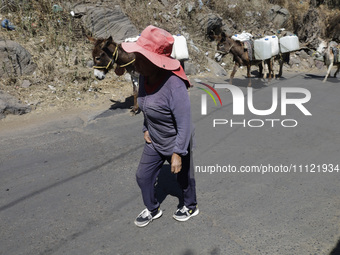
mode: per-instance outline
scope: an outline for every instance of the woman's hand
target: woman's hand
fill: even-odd
[[[175,153],[173,153],[171,160],[171,172],[175,174],[179,173],[181,171],[182,165],[182,161],[181,156]]]
[[[151,139],[149,135],[149,133],[150,132],[146,131],[144,133],[144,138],[147,144],[148,142],[149,144],[152,143]]]

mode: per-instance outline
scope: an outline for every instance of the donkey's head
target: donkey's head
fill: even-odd
[[[217,51],[222,54],[224,55],[229,54],[230,51],[232,47],[233,47],[238,43],[236,42],[223,32],[221,34],[215,37],[217,41]]]
[[[111,36],[107,39],[96,39],[89,36],[86,37],[94,44],[94,47],[92,51],[94,73],[95,77],[100,80],[104,79],[106,74],[109,70],[113,68],[114,64],[116,61],[118,46],[118,44],[114,42]]]
[[[319,40],[319,44],[316,50],[315,54],[315,58],[317,59],[322,58],[325,54],[327,50],[328,46],[328,45],[327,41],[324,40],[320,38],[318,38]]]

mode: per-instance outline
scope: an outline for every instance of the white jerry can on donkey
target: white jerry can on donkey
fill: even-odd
[[[183,35],[173,35],[174,39],[174,43],[172,51],[171,56],[172,57],[178,60],[187,60],[189,59],[189,55],[188,50],[186,39]]]
[[[277,36],[273,35],[271,36],[267,36],[264,38],[268,38],[268,39],[271,43],[271,56],[275,56],[278,55],[280,50],[279,45],[279,40]]]
[[[260,38],[262,39],[258,39],[254,40],[254,51],[255,59],[258,60],[263,60],[268,59],[272,57],[271,50],[271,41],[267,38]]]
[[[251,34],[244,31],[240,34],[236,34],[231,37],[233,40],[238,41],[244,42],[245,41],[250,40],[254,37]]]
[[[287,36],[280,38],[280,49],[281,53],[291,52],[294,51],[299,50],[300,46],[299,45],[299,40],[297,36],[295,35],[289,35],[291,36]]]

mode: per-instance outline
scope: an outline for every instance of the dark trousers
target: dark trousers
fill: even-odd
[[[171,156],[166,157],[157,152],[154,148],[152,144],[145,143],[144,149],[137,171],[136,176],[137,182],[140,188],[142,193],[143,201],[148,210],[152,211],[160,206],[155,196],[155,185],[157,177],[162,167],[166,160],[170,163],[171,161]],[[194,174],[194,168],[193,163],[192,154],[189,144],[188,153],[186,156],[182,156],[182,167],[181,171],[177,175],[177,180],[183,192],[184,204],[188,209],[194,209],[197,203],[196,198],[196,192]]]

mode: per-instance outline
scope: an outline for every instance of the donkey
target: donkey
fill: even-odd
[[[114,42],[111,35],[108,39],[96,39],[92,37],[88,36],[87,37],[91,43],[95,44],[92,52],[94,73],[95,77],[100,80],[104,79],[108,71],[114,68],[114,64],[116,64],[115,73],[119,76],[124,74],[126,70],[129,74],[130,72],[133,88],[134,104],[131,110],[131,112],[135,114],[138,113],[139,109],[137,101],[138,91],[138,84],[139,74],[135,70],[133,63],[135,59],[134,53],[128,53],[124,51],[120,44]]]
[[[323,57],[324,63],[326,64],[327,68],[327,73],[323,81],[325,83],[327,79],[330,74],[333,65],[337,66],[337,70],[334,74],[334,78],[336,78],[336,76],[340,69],[339,55],[340,53],[340,45],[333,41],[329,42],[329,43],[326,41],[319,38],[321,42],[318,47],[315,56],[317,58]],[[334,55],[335,51],[337,55],[337,56]]]
[[[251,60],[249,57],[249,53],[245,47],[243,42],[233,40],[232,38],[228,36],[223,32],[219,36],[215,36],[218,42],[217,45],[217,50],[224,55],[231,53],[233,56],[234,65],[233,70],[230,76],[230,84],[232,84],[232,80],[237,70],[241,66],[247,66],[247,77],[250,78],[251,77],[250,72],[251,65],[259,65],[260,78],[263,73],[263,63],[266,63],[268,66],[268,70],[269,74],[268,78],[271,79],[273,76],[273,59],[268,59],[263,61],[261,60]],[[248,86],[251,86],[251,82],[249,78],[249,81]]]

